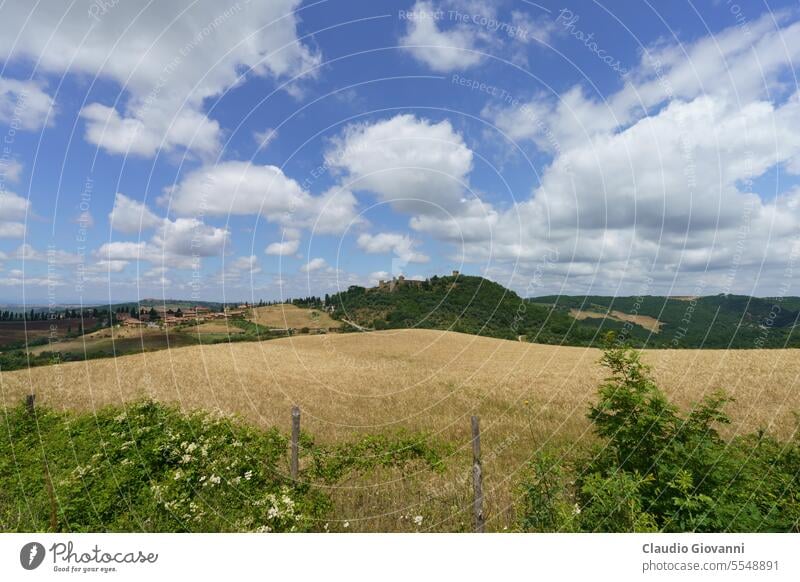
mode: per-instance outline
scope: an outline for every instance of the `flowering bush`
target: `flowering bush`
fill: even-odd
[[[288,532],[316,530],[326,531],[324,524],[332,503],[323,491],[352,473],[419,462],[438,470],[442,462],[436,450],[421,435],[367,435],[355,441],[326,446],[316,445],[309,435],[301,434],[301,472],[298,481],[289,480],[288,439],[275,429],[262,431],[231,419],[203,413],[183,414],[178,409],[147,401],[121,408],[108,408],[92,414],[61,414],[39,407],[34,418],[21,406],[6,410],[5,429],[0,437],[0,531],[27,531],[53,529],[68,531]]]
[[[287,476],[287,439],[276,430],[262,432],[226,418],[217,418],[205,413],[185,415],[176,409],[146,401],[123,409],[105,409],[94,415],[66,416],[39,408],[35,420],[20,407],[8,411],[9,436],[0,441],[0,487],[13,494],[0,502],[0,531],[47,529],[50,503],[43,468],[48,467],[57,504],[58,528],[64,531],[305,531],[327,510],[327,499],[306,485],[292,483]]]

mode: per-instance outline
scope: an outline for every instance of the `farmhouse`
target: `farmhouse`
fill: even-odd
[[[117,320],[125,327],[135,328],[143,326],[145,323],[127,313],[121,313],[116,315]]]

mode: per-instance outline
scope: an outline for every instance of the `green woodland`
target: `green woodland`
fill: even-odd
[[[329,302],[335,307],[335,316],[372,329],[416,328],[441,329],[504,339],[523,339],[531,342],[580,346],[600,346],[606,333],[613,331],[634,347],[665,348],[769,348],[800,347],[800,335],[794,330],[800,316],[800,298],[760,298],[731,295],[716,295],[687,300],[658,296],[627,297],[579,296],[552,296],[524,298],[499,284],[480,277],[459,275],[433,278],[419,284],[398,284],[390,291],[352,286],[347,291],[330,296]],[[650,316],[663,324],[656,334],[639,325],[605,318],[606,313],[614,310],[633,315]],[[597,314],[589,319],[576,320],[569,314],[572,308]]]

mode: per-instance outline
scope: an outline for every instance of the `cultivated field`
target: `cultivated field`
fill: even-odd
[[[108,329],[99,330],[86,335],[54,342],[29,348],[28,352],[32,355],[56,351],[67,354],[85,354],[90,355],[99,353],[114,354],[120,354],[180,347],[195,344],[197,334],[211,333],[211,330],[198,332],[198,327],[189,326],[183,330],[166,330],[158,328],[132,328],[116,327],[112,330]],[[241,332],[238,328],[233,328],[230,335]],[[225,330],[220,331],[215,328],[214,333],[227,334]]]
[[[249,319],[263,326],[280,329],[293,328],[325,329],[333,327],[340,327],[340,322],[332,319],[328,313],[321,310],[301,308],[291,304],[280,304],[253,308],[250,315]]]
[[[0,321],[0,351],[5,344],[37,340],[41,338],[63,338],[66,334],[79,331],[81,324],[80,318],[74,319],[63,319],[28,321]],[[83,322],[86,328],[90,329],[96,325],[96,320],[92,318],[85,318]]]
[[[579,310],[574,308],[570,310],[570,315],[575,319],[580,320],[593,318],[602,319],[606,318],[622,322],[628,322],[639,325],[644,328],[655,333],[659,333],[663,323],[657,319],[649,316],[629,314],[618,310],[613,310],[607,313],[588,310]]]
[[[303,407],[303,428],[321,442],[337,442],[361,434],[403,430],[422,431],[453,446],[444,471],[411,474],[388,469],[350,480],[332,492],[338,518],[349,521],[350,530],[399,531],[416,529],[407,516],[424,516],[423,529],[454,531],[470,529],[470,482],[469,415],[481,416],[487,511],[491,530],[502,530],[513,523],[512,505],[518,473],[536,447],[568,443],[580,448],[593,442],[585,413],[605,372],[596,364],[601,352],[593,349],[536,345],[445,332],[417,330],[334,335],[303,336],[260,342],[198,346],[0,374],[0,394],[4,405],[15,404],[32,390],[40,403],[60,409],[86,410],[147,397],[178,404],[187,409],[200,408],[238,414],[254,424],[289,429],[291,404]],[[800,409],[800,353],[796,350],[743,351],[667,350],[647,352],[645,360],[653,365],[657,381],[676,402],[685,407],[715,388],[724,388],[738,400],[728,408],[733,419],[728,434],[763,427],[786,439],[796,427],[792,412]]]

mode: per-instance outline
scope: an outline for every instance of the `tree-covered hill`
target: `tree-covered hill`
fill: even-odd
[[[506,339],[517,339],[522,335],[533,341],[556,344],[569,329],[572,321],[568,314],[540,305],[528,302],[515,293],[492,281],[480,277],[460,276],[435,277],[423,282],[406,281],[395,285],[390,289],[351,287],[347,291],[330,296],[330,304],[334,306],[334,316],[371,329],[414,328],[441,329]]]
[[[432,278],[426,281],[403,281],[377,288],[352,287],[329,298],[327,305],[333,306],[333,317],[370,329],[422,328],[448,330],[505,339],[522,339],[536,342],[583,346],[599,345],[607,331],[614,331],[634,346],[660,348],[763,348],[800,347],[800,336],[793,331],[798,321],[800,301],[796,298],[760,298],[732,295],[721,295],[702,297],[658,297],[550,296],[526,299],[499,284],[481,277],[459,275]]]
[[[581,311],[584,316],[597,314],[580,322],[600,329],[622,329],[635,345],[645,345],[649,347],[702,348],[769,348],[800,347],[800,328],[795,329],[800,315],[798,298],[761,298],[737,295],[721,294],[712,296],[679,298],[658,296],[630,297],[581,296],[551,296],[532,299],[536,304],[554,309],[562,313]],[[603,317],[611,311],[657,319],[661,325],[657,334],[637,325],[631,326]]]

